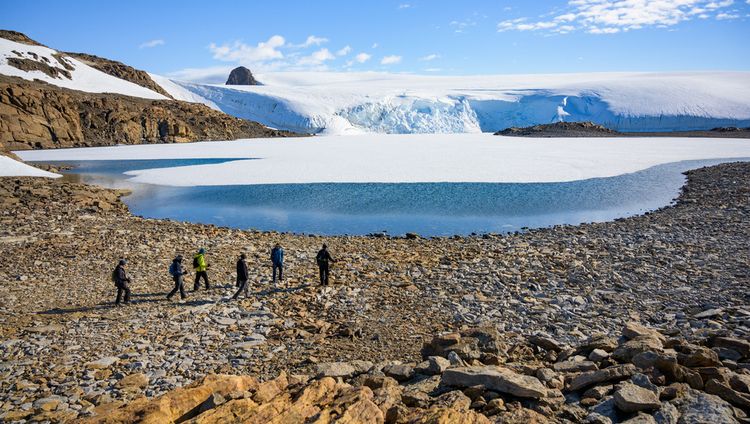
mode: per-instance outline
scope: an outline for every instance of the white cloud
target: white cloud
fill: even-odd
[[[360,53],[355,56],[354,60],[359,63],[364,63],[371,59],[371,55],[366,53]]]
[[[383,65],[397,64],[401,61],[402,57],[397,55],[390,55],[382,58],[380,63]]]
[[[155,40],[150,40],[143,43],[139,45],[139,49],[148,48],[152,48],[160,45],[164,45],[165,41],[162,39],[153,39]]]
[[[279,35],[274,35],[264,42],[260,42],[255,46],[248,45],[238,41],[230,44],[217,45],[213,43],[209,44],[209,49],[213,54],[213,58],[221,61],[248,64],[256,64],[284,58],[283,53],[278,49],[285,45],[285,38]]]
[[[725,13],[720,13],[716,15],[716,19],[721,20],[729,20],[736,19],[740,17],[741,16],[737,14]]]
[[[430,54],[420,58],[421,61],[431,61],[440,58],[441,56],[437,54]]]
[[[379,44],[376,42],[372,44],[371,48],[374,49],[379,47]]]
[[[311,35],[307,37],[306,41],[300,44],[293,44],[288,47],[302,49],[307,48],[313,46],[319,46],[330,41],[326,38],[322,37],[318,37],[314,35]]]
[[[345,56],[349,54],[352,50],[352,48],[348,45],[347,45],[336,52],[336,55],[339,56]]]
[[[315,66],[323,64],[326,61],[335,59],[335,56],[326,48],[324,48],[319,50],[312,53],[311,55],[302,57],[297,61],[297,65],[302,66]]]
[[[167,77],[177,80],[208,84],[219,83],[223,84],[226,81],[229,74],[233,68],[233,66],[215,66],[217,67],[199,68],[188,68],[172,72],[166,74]]]
[[[673,26],[696,17],[703,18],[710,16],[720,19],[733,19],[734,15],[720,11],[734,4],[733,0],[587,0],[568,0],[568,10],[543,20],[534,20],[524,17],[502,21],[497,24],[497,32],[514,31],[543,31],[553,33],[564,33],[580,30],[595,34],[610,34],[650,27],[664,28]]]
[[[412,7],[412,5],[407,3],[403,3],[398,5],[398,9],[407,9]]]

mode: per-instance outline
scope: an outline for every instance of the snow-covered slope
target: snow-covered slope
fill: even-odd
[[[0,177],[18,176],[41,177],[57,178],[62,176],[60,175],[45,171],[28,165],[3,155],[0,155]]]
[[[57,86],[92,93],[114,93],[150,99],[166,99],[166,97],[156,92],[141,86],[107,74],[91,67],[71,57],[65,55],[47,47],[24,44],[0,38],[0,74],[19,77],[28,80],[38,79]],[[23,61],[37,62],[40,67],[54,68],[58,74],[56,78],[40,70],[23,70],[9,64],[9,60],[13,58]],[[71,77],[66,76],[67,72]]]
[[[262,86],[231,86],[198,84],[174,81],[161,85],[174,97],[190,101],[210,102],[226,113],[260,122],[272,127],[303,132],[338,134],[366,132],[387,133],[431,133],[488,132],[515,126],[523,126],[560,121],[592,121],[621,131],[648,131],[708,129],[720,126],[750,126],[750,72],[630,73],[437,77],[399,74],[309,72],[305,73],[270,73],[257,75]]]

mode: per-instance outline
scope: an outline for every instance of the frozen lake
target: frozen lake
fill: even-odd
[[[689,169],[750,157],[750,140],[655,138],[542,139],[499,137],[486,134],[377,135],[322,137],[294,139],[262,139],[181,144],[147,145],[17,152],[25,161],[60,161],[77,166],[71,172],[83,180],[107,186],[132,188],[134,194],[124,199],[134,213],[147,217],[175,219],[248,229],[324,234],[366,234],[384,231],[396,236],[411,231],[427,236],[514,231],[524,228],[607,220],[637,214],[667,205],[677,196],[685,178],[682,173]]]
[[[174,160],[70,161],[63,162],[76,167],[67,174],[84,182],[133,190],[133,194],[124,199],[133,213],[150,218],[166,218],[240,228],[329,235],[346,234],[367,234],[385,231],[393,236],[413,232],[426,236],[445,236],[457,234],[513,232],[524,228],[609,220],[641,213],[667,205],[676,197],[685,179],[683,171],[728,161],[723,159],[688,161],[660,165],[636,172],[618,176],[557,183],[367,183],[222,185],[191,187],[177,187],[130,182],[125,171],[225,163],[234,159],[179,159]]]

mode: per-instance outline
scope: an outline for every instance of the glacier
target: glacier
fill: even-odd
[[[369,72],[276,72],[258,74],[259,86],[230,86],[184,82],[156,76],[156,80],[174,97],[181,100],[203,103],[237,117],[257,121],[270,127],[305,133],[333,135],[368,133],[404,134],[415,133],[463,133],[492,132],[514,126],[525,126],[563,121],[591,121],[619,131],[635,132],[701,130],[727,126],[750,127],[750,72],[602,73],[533,75],[434,76]]]

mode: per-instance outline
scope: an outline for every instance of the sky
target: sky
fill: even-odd
[[[21,31],[43,44],[58,50],[89,53],[120,61],[137,68],[178,79],[205,82],[224,82],[230,69],[243,64],[255,72],[286,71],[372,71],[444,75],[509,74],[626,71],[750,70],[750,0],[469,0],[462,2],[443,0],[274,1],[270,2],[234,1],[72,1],[0,0],[0,28]]]

